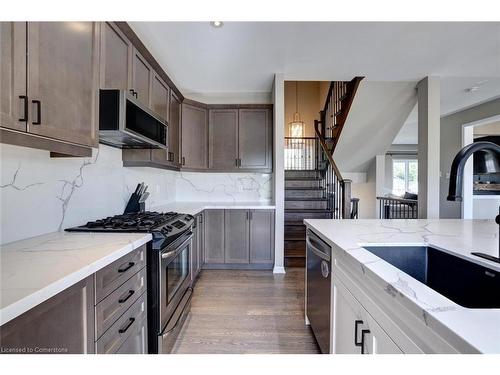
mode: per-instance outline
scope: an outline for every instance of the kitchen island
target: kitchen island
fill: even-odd
[[[368,333],[365,353],[500,353],[500,309],[468,308],[459,305],[364,248],[371,246],[428,246],[485,267],[496,272],[500,271],[500,265],[471,255],[474,250],[497,256],[498,252],[498,225],[492,220],[430,220],[305,220],[306,226],[332,247],[331,274],[332,285],[331,300],[331,353],[348,352],[353,341],[352,349],[360,349],[353,337],[359,335],[356,321],[361,322]],[[338,319],[346,316],[344,306],[347,302],[353,321],[352,332],[345,336],[345,325]]]

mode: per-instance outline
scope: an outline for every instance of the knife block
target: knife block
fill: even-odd
[[[133,193],[130,198],[127,204],[125,209],[124,214],[131,213],[145,212],[145,202],[139,203],[140,196],[138,194],[134,193]]]

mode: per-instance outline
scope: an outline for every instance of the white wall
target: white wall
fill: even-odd
[[[500,200],[500,196],[490,196],[484,195],[480,196],[473,196],[473,219],[486,219],[491,220],[495,218],[499,214]]]
[[[367,172],[342,173],[343,178],[352,180],[351,191],[351,197],[360,199],[359,204],[359,219],[373,219],[377,218],[376,201],[376,189],[375,162],[375,158],[370,164]]]
[[[1,165],[0,182],[0,243],[5,243],[83,224],[89,221],[116,214],[122,213],[127,201],[138,183],[144,181],[149,187],[150,196],[147,202],[147,208],[178,200],[245,201],[267,200],[272,197],[271,175],[261,174],[231,174],[183,173],[151,168],[124,168],[122,164],[121,150],[101,145],[98,152],[95,148],[93,158],[50,158],[49,152],[4,144],[0,144]]]

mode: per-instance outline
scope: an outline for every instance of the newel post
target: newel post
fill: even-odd
[[[352,180],[347,179],[343,179],[341,182],[342,186],[342,218],[345,219],[350,219],[351,217],[351,188]]]

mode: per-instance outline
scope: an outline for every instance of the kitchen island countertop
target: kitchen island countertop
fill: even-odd
[[[492,220],[434,220],[430,219],[420,220],[332,220],[306,219],[305,224],[327,242],[348,258],[353,264],[357,264],[362,269],[360,283],[371,283],[389,294],[431,329],[461,351],[467,352],[500,353],[500,309],[471,309],[460,306],[363,248],[363,246],[424,246],[428,245],[500,272],[500,265],[471,255],[471,251],[479,251],[498,256],[498,225]]]

